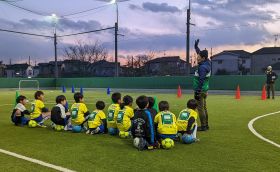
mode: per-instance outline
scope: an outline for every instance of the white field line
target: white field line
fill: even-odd
[[[54,165],[49,163],[46,163],[46,162],[31,158],[25,156],[12,152],[1,149],[0,148],[0,153],[1,153],[11,156],[27,161],[37,164],[41,165],[42,166],[57,170],[57,171],[66,172],[75,172],[75,171],[59,166]]]
[[[264,137],[255,130],[253,126],[254,122],[262,118],[273,115],[278,114],[280,113],[280,111],[276,111],[278,112],[275,112],[259,116],[253,119],[248,123],[248,127],[251,132],[256,136],[262,140],[275,146],[279,148],[280,148],[280,145]]]
[[[31,158],[25,156],[12,152],[6,150],[0,149],[0,153],[1,153],[11,156],[21,159],[43,166],[57,170],[63,172],[75,172],[75,171],[59,166],[54,165],[46,162]],[[0,106],[11,106],[14,104],[3,104],[1,105]]]

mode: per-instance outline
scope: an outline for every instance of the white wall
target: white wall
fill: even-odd
[[[227,72],[232,73],[238,73],[238,56],[234,55],[224,54],[217,56],[212,60],[212,73],[215,75],[218,70],[220,70],[225,69]],[[219,62],[221,59],[222,63],[220,65]]]
[[[280,62],[280,54],[268,54],[266,55],[254,55],[252,56],[251,67],[251,73],[255,75],[260,75],[264,74],[264,73],[263,69],[278,62]]]

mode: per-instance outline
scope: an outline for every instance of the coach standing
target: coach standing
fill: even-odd
[[[208,58],[208,52],[206,49],[201,51],[200,50],[198,46],[200,40],[196,40],[195,43],[195,48],[197,55],[198,66],[198,70],[195,73],[193,81],[193,87],[195,92],[194,96],[198,103],[198,109],[199,117],[201,122],[201,126],[199,128],[198,126],[198,131],[205,131],[209,130],[208,119],[208,114],[206,101],[208,89],[209,89],[209,81],[211,73],[211,63],[209,59]]]
[[[275,81],[278,77],[276,73],[272,71],[272,67],[270,66],[268,66],[266,72],[267,79],[266,83],[267,93],[267,99],[270,99],[270,89],[272,93],[272,99],[274,99],[275,95]]]

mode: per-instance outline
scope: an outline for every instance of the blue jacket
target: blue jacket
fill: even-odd
[[[197,72],[198,76],[198,84],[196,88],[195,87],[195,91],[201,92],[202,91],[208,91],[209,84],[209,80],[211,71],[211,63],[209,59],[208,59],[204,61],[199,64]],[[202,87],[207,87],[207,90],[204,90],[206,89]]]

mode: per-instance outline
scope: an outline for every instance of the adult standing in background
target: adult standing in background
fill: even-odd
[[[195,92],[194,96],[198,103],[198,111],[201,124],[201,125],[202,126],[198,127],[198,131],[205,131],[209,130],[208,117],[207,105],[206,103],[207,93],[209,89],[209,81],[211,73],[211,63],[209,59],[208,58],[208,52],[206,49],[201,51],[200,50],[198,46],[200,40],[196,40],[195,43],[195,49],[197,53],[198,69],[195,73],[193,83],[193,87]]]
[[[270,99],[270,90],[272,93],[272,99],[276,98],[275,97],[275,81],[276,81],[278,77],[276,73],[272,71],[272,67],[270,66],[268,66],[266,72],[267,81],[266,82],[267,95],[267,99]]]

